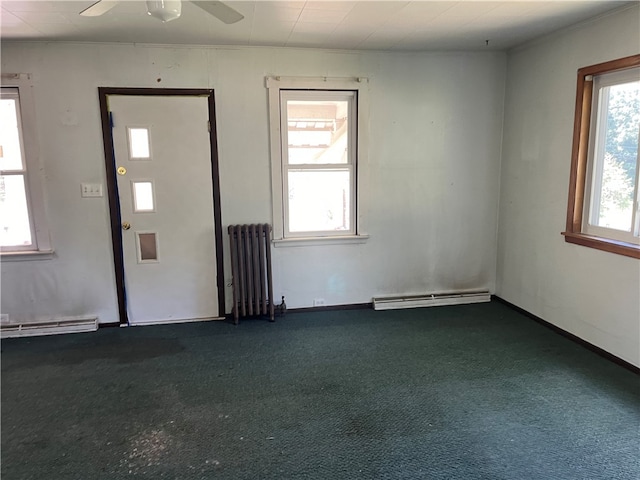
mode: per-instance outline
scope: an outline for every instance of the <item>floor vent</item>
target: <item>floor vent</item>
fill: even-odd
[[[383,297],[373,297],[373,304],[374,310],[385,310],[440,306],[455,305],[477,303],[490,302],[490,293],[487,291],[476,291],[474,292],[458,292],[418,295],[389,296]]]
[[[98,330],[98,321],[97,317],[67,317],[54,320],[35,322],[13,323],[3,323],[0,327],[0,338],[10,338],[34,336],[50,335],[71,333],[92,332]]]

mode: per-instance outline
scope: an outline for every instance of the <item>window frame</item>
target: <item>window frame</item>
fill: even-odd
[[[25,191],[27,212],[31,243],[27,245],[0,246],[0,252],[23,252],[33,250],[36,242],[35,228],[32,211],[33,210],[29,193],[28,174],[28,168],[26,160],[25,144],[23,132],[23,123],[21,109],[20,93],[17,87],[11,87],[2,85],[0,92],[0,98],[14,100],[16,109],[16,120],[18,128],[18,138],[21,157],[22,168],[18,169],[4,170],[0,170],[0,176],[5,177],[21,177],[23,182]]]
[[[283,197],[283,216],[284,238],[298,238],[344,236],[355,235],[356,231],[355,223],[355,214],[357,202],[356,182],[357,150],[357,92],[352,90],[346,91],[325,90],[321,91],[280,89],[281,142]],[[311,164],[307,163],[293,164],[289,162],[289,154],[287,101],[330,101],[335,100],[348,102],[348,162],[332,164]],[[350,229],[342,231],[324,231],[320,230],[308,231],[291,231],[288,223],[290,203],[285,193],[289,191],[289,173],[293,171],[310,171],[317,172],[334,170],[348,171],[350,179],[349,205]]]
[[[53,251],[49,231],[45,206],[43,183],[44,183],[44,172],[41,163],[37,138],[32,76],[28,74],[6,74],[2,73],[0,84],[2,88],[10,88],[17,89],[19,110],[18,117],[20,124],[21,146],[23,147],[24,167],[20,174],[24,175],[27,198],[27,203],[32,234],[32,242],[31,246],[4,247],[0,248],[0,256],[3,260],[45,258],[51,258]]]
[[[368,188],[368,178],[366,166],[368,162],[368,78],[288,77],[266,77],[266,85],[268,90],[271,154],[273,243],[275,247],[331,244],[364,243],[369,237],[365,232],[365,224],[364,205]],[[352,205],[351,232],[289,232],[285,220],[287,204],[284,197],[286,185],[284,177],[287,171],[286,155],[283,151],[283,131],[285,127],[281,113],[281,91],[353,92],[354,97],[355,131],[355,148],[355,156],[352,160]]]
[[[577,84],[569,191],[566,225],[566,229],[562,234],[567,242],[621,255],[640,259],[640,245],[604,236],[601,229],[589,229],[589,233],[585,232],[584,220],[588,214],[589,205],[591,201],[590,195],[591,183],[591,166],[589,160],[590,151],[592,147],[591,128],[591,122],[594,117],[593,104],[594,76],[612,73],[640,67],[640,54],[614,60],[581,68],[577,71]]]

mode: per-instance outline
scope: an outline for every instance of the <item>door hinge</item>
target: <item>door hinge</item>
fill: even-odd
[[[109,123],[111,128],[113,129],[114,127],[113,112],[110,111],[109,114]]]
[[[211,122],[209,121],[207,121],[208,132],[211,133]]]

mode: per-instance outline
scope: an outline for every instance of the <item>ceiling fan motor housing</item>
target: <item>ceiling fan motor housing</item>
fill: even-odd
[[[179,18],[181,14],[181,8],[182,4],[181,0],[147,0],[146,4],[147,6],[147,13],[152,16],[159,19],[163,22],[167,22]]]

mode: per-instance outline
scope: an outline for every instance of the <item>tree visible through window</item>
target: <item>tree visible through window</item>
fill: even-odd
[[[605,63],[582,68],[578,72],[578,81],[569,203],[567,217],[567,229],[564,233],[566,241],[624,255],[640,258],[640,184],[639,180],[640,98],[640,54]]]
[[[593,125],[595,146],[592,157],[592,182],[590,212],[586,229],[590,225],[627,232],[633,232],[633,236],[638,237],[637,227],[634,223],[636,204],[636,185],[638,158],[638,138],[640,130],[640,79],[617,84],[600,86],[596,77],[594,101],[598,103],[597,116]]]

